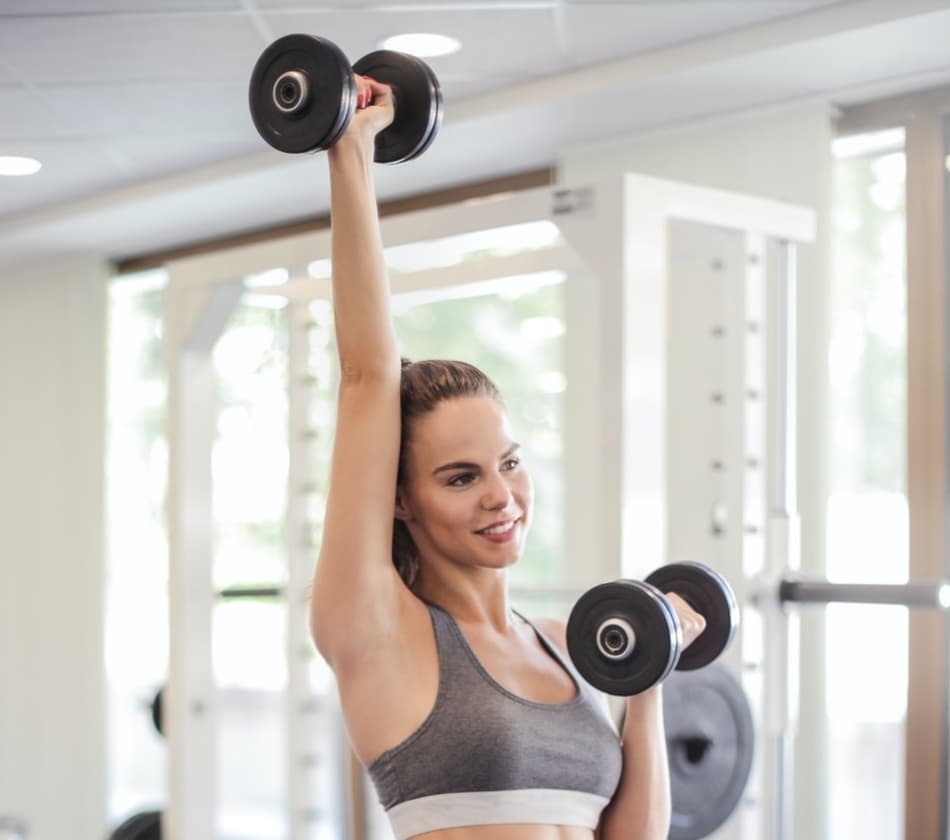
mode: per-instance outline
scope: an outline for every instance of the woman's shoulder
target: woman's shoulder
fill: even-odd
[[[567,653],[566,630],[566,622],[561,619],[546,617],[532,619],[532,623],[564,652]]]

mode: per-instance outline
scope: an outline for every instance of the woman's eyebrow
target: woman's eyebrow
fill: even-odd
[[[444,471],[464,469],[471,470],[477,470],[480,466],[475,462],[457,461],[441,465],[433,470],[432,474],[435,475]],[[503,460],[509,457],[521,448],[519,443],[513,443],[498,459]]]

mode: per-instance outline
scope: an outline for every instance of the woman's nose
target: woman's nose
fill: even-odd
[[[507,506],[512,497],[511,489],[507,481],[500,475],[494,475],[485,486],[485,491],[482,498],[482,505],[489,509],[500,509]]]

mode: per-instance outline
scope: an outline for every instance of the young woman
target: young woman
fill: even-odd
[[[335,440],[323,540],[314,580],[311,629],[318,648],[335,672],[347,728],[355,752],[368,769],[398,840],[662,840],[669,831],[670,799],[660,688],[627,699],[622,734],[611,724],[604,701],[577,673],[567,656],[563,621],[527,621],[509,606],[506,571],[520,558],[532,513],[532,485],[498,390],[480,370],[461,362],[408,362],[401,360],[391,315],[373,178],[374,137],[394,116],[391,90],[369,79],[360,79],[360,88],[372,91],[372,103],[358,111],[344,137],[329,150],[332,226],[333,298],[341,377]],[[688,643],[703,630],[703,619],[672,595]]]

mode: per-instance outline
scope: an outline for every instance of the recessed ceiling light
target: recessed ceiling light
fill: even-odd
[[[392,50],[407,53],[424,58],[436,57],[455,53],[461,49],[461,42],[448,36],[430,33],[408,33],[387,38],[381,45],[382,49]]]
[[[40,170],[42,166],[40,162],[34,159],[26,157],[6,156],[0,156],[0,176],[22,176],[34,174]]]

